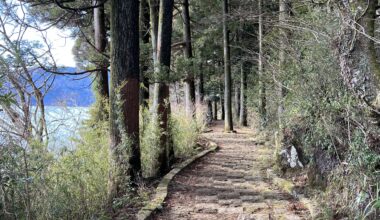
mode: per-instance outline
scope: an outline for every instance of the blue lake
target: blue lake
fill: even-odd
[[[82,124],[83,120],[88,119],[89,115],[89,107],[68,107],[50,106],[46,106],[46,116],[48,131],[50,135],[49,140],[49,150],[57,150],[63,147],[70,148],[74,147],[71,138],[77,136],[78,130]]]

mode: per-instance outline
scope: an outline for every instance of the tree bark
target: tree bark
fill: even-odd
[[[158,27],[158,22],[159,4],[159,0],[149,0],[149,4],[150,22],[150,32],[152,45],[153,55],[153,59],[154,67],[156,70],[157,66],[157,47]]]
[[[159,120],[159,126],[161,130],[159,146],[163,147],[158,157],[160,175],[165,174],[169,170],[173,151],[170,139],[169,118],[170,110],[169,87],[166,81],[162,81],[155,84],[154,99],[153,107],[156,119],[154,120]],[[173,14],[174,0],[160,0],[159,17],[157,41],[157,66],[155,69],[159,74],[163,74],[164,78],[168,81],[171,58],[171,42],[172,28]]]
[[[212,101],[211,100],[207,100],[207,108],[206,121],[208,125],[212,122],[213,118],[213,112]]]
[[[150,12],[149,14],[150,9],[147,0],[141,0],[140,3],[140,37],[143,44],[148,44],[150,39],[150,33],[149,35],[150,25]],[[145,108],[149,107],[148,106],[149,100],[149,78],[145,75],[149,68],[149,67],[146,62],[143,62],[140,71],[140,80],[142,83],[142,85],[140,89],[140,105]]]
[[[266,85],[264,77],[263,68],[263,54],[262,47],[263,29],[262,8],[262,0],[258,0],[259,16],[259,32],[258,37],[259,45],[258,66],[259,84],[260,106],[261,126],[264,127],[266,126],[267,122],[266,100]]]
[[[225,77],[224,84],[225,82],[224,95],[224,108],[225,114],[222,115],[224,115],[225,125],[225,131],[228,132],[233,131],[232,107],[231,100],[232,87],[231,72],[230,49],[230,45],[229,32],[228,25],[229,7],[228,0],[223,0],[223,28],[224,50],[224,73]]]
[[[216,122],[218,119],[218,113],[217,104],[218,100],[216,98],[213,103],[214,104],[213,108],[214,107],[213,114],[213,118]]]
[[[111,200],[126,193],[129,184],[136,185],[136,182],[141,172],[141,167],[139,143],[139,16],[139,5],[138,1],[111,0],[111,7],[111,82],[110,105],[110,138],[111,166],[109,196]]]
[[[107,39],[105,23],[105,18],[104,5],[99,6],[93,9],[94,19],[93,25],[94,29],[94,42],[96,50],[100,54],[101,60],[96,62],[96,68],[101,70],[96,73],[95,88],[98,96],[97,101],[99,105],[97,119],[102,120],[107,120],[108,115],[104,114],[107,112],[105,103],[103,102],[108,102],[109,98],[109,92],[108,71],[109,62],[102,54],[106,53]],[[98,0],[93,0],[93,5],[98,5]]]
[[[247,85],[248,87],[247,80],[247,66],[245,62],[242,63],[241,72],[240,91],[240,115],[239,122],[241,126],[246,126],[248,125],[247,120]]]
[[[225,118],[225,103],[224,96],[221,94],[225,94],[224,89],[223,91],[223,86],[221,83],[220,88],[220,98],[219,102],[220,100],[221,112],[221,120],[225,120],[226,116]]]
[[[347,87],[351,89],[357,97],[365,103],[372,111],[377,119],[380,118],[380,97],[379,93],[380,77],[380,66],[376,59],[377,59],[374,43],[371,39],[375,36],[375,21],[377,1],[372,1],[358,0],[351,3],[340,2],[338,5],[341,12],[342,17],[341,34],[337,50],[338,52],[341,70],[341,74]],[[356,10],[357,10],[364,15],[358,18]],[[352,8],[356,3],[358,8],[352,9]],[[362,10],[366,8],[366,12]]]
[[[286,0],[279,0],[279,17],[280,35],[279,56],[279,70],[277,87],[278,105],[277,117],[278,119],[278,124],[280,135],[279,135],[281,140],[282,138],[283,123],[282,116],[285,108],[284,106],[285,90],[281,78],[285,63],[285,52],[287,37],[286,29],[282,28],[285,25],[287,17],[288,11],[287,4]]]
[[[198,83],[198,92],[199,100],[199,104],[203,104],[204,100],[205,93],[204,90],[204,76],[203,69],[203,65],[201,62],[200,67],[200,69]]]
[[[235,103],[234,101],[235,105],[235,116],[236,120],[239,120],[240,116],[240,108],[241,104],[240,97],[240,90],[241,92],[240,86],[240,82],[236,83],[235,84],[235,90],[234,95]]]
[[[191,35],[190,14],[189,11],[189,1],[187,0],[183,0],[182,18],[184,23],[183,34],[185,44],[184,51],[184,55],[186,59],[191,59],[193,56],[192,48]],[[195,85],[194,74],[192,73],[188,73],[184,81],[185,95],[185,107],[187,116],[191,117],[195,117]]]

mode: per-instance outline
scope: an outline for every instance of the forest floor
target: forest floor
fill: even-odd
[[[291,196],[275,187],[266,176],[266,169],[271,167],[274,148],[257,132],[247,128],[238,128],[236,133],[223,133],[223,122],[218,121],[211,127],[212,132],[203,134],[203,136],[217,143],[220,148],[217,152],[209,154],[186,168],[175,177],[169,187],[169,195],[162,210],[155,215],[153,219],[160,220],[175,220],[186,219],[209,220],[216,219],[220,220],[277,219],[287,219],[291,220],[304,219],[309,219],[309,214],[305,207]]]

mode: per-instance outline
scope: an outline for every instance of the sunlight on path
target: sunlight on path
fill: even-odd
[[[179,174],[170,185],[168,198],[162,211],[155,216],[154,219],[171,219],[175,220],[182,219],[211,219],[225,220],[232,219],[242,220],[255,219],[287,219],[292,220],[303,219],[307,219],[307,213],[291,196],[276,189],[266,178],[265,172],[268,165],[267,161],[273,154],[271,150],[263,145],[264,142],[255,139],[254,131],[247,129],[238,129],[236,134],[229,134],[223,133],[223,125],[219,121],[216,126],[212,127],[213,131],[203,135],[219,144],[220,150],[215,153],[210,154],[189,167]]]

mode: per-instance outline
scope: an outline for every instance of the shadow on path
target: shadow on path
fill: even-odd
[[[264,145],[265,141],[257,140],[254,131],[247,129],[237,129],[237,133],[223,133],[223,126],[221,122],[217,122],[212,128],[213,132],[204,134],[205,137],[210,139],[215,142],[220,146],[220,150],[201,159],[185,169],[175,177],[169,188],[169,195],[163,208],[163,210],[155,215],[153,219],[171,220],[192,219],[201,220],[205,219],[210,220],[216,219],[220,220],[279,219],[287,219],[291,220],[304,219],[308,219],[308,215],[305,209],[296,209],[293,207],[301,207],[289,194],[282,192],[274,187],[266,178],[265,172],[269,165],[268,161],[273,154],[273,150]]]

